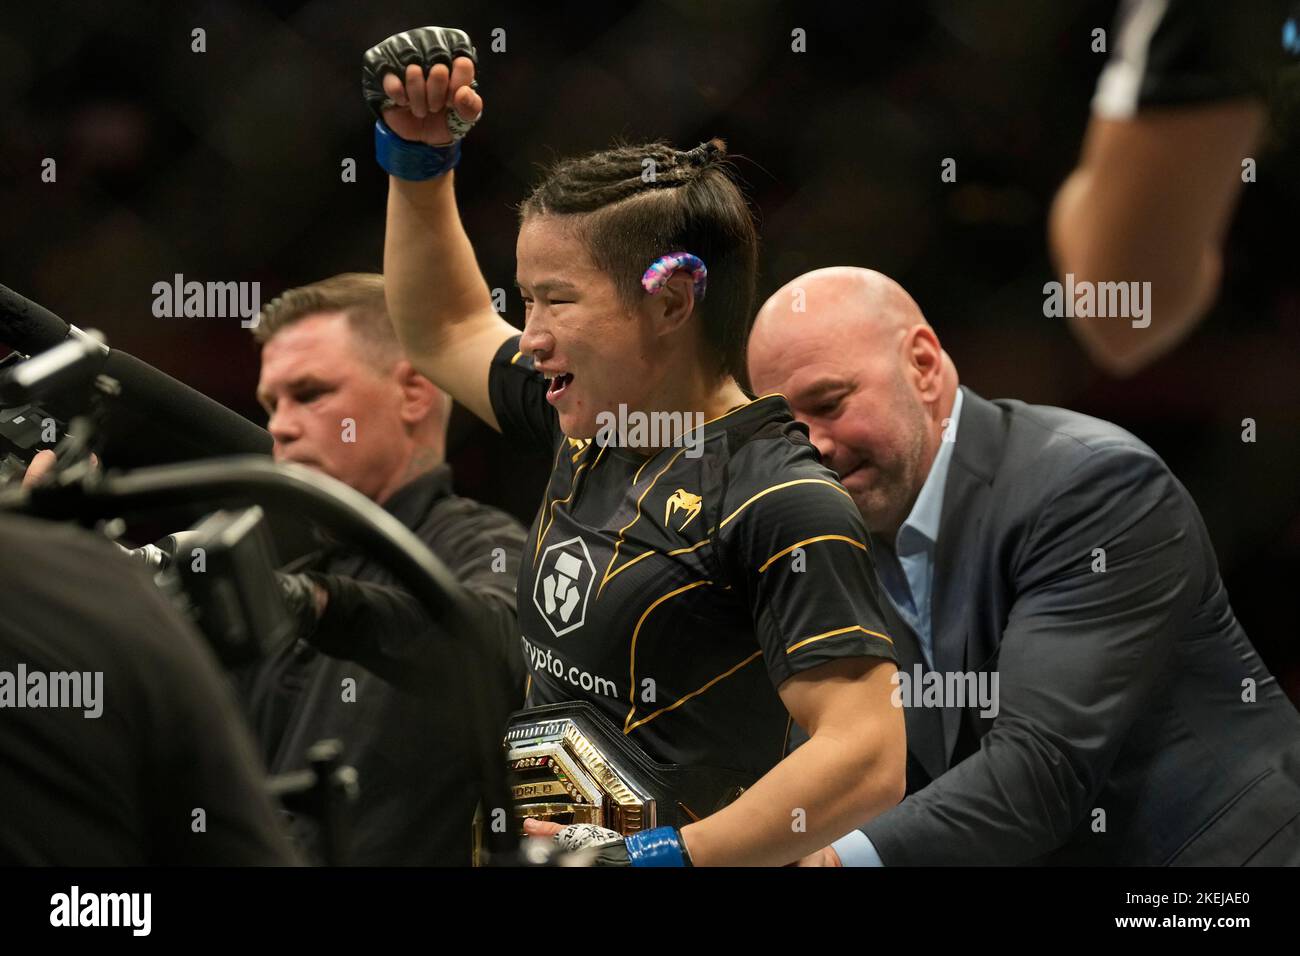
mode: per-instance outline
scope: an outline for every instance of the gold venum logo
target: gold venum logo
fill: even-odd
[[[679,510],[687,511],[687,517],[677,530],[682,531],[700,512],[702,505],[702,497],[679,488],[667,499],[665,511],[665,526],[667,526],[672,515]]]

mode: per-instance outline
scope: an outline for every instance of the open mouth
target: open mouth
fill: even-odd
[[[547,399],[552,403],[557,402],[567,391],[573,380],[573,375],[569,373],[562,373],[549,380],[547,395]]]

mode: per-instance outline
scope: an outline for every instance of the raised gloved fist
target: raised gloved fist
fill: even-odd
[[[476,91],[476,52],[467,34],[458,29],[429,26],[409,30],[390,37],[369,49],[364,56],[362,83],[364,98],[372,110],[394,134],[404,140],[438,146],[448,145],[461,139],[477,121],[482,111],[482,99]]]

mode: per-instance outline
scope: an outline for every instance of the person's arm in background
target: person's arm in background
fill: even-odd
[[[1050,246],[1058,275],[1073,274],[1075,282],[1150,282],[1149,325],[1136,328],[1127,317],[1071,317],[1071,329],[1096,363],[1114,375],[1131,375],[1177,345],[1195,326],[1217,298],[1221,272],[1221,246],[1242,185],[1242,161],[1254,149],[1264,122],[1264,108],[1252,99],[1202,106],[1147,110],[1125,119],[1092,118],[1078,168],[1068,177],[1055,198],[1049,221]]]
[[[1187,500],[1169,471],[1151,454],[1119,448],[1096,451],[1045,509],[1013,560],[1017,592],[999,650],[999,714],[976,752],[923,789],[861,828],[885,865],[1001,865],[1026,863],[1060,846],[1086,818],[1135,717],[1140,713],[1201,590]],[[1106,572],[1093,572],[1093,548],[1105,548]],[[823,850],[805,864],[834,863]]]

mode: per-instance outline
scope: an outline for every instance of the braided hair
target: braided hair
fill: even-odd
[[[533,216],[570,216],[595,265],[613,278],[621,300],[631,310],[645,293],[640,281],[648,265],[664,254],[684,250],[701,258],[708,269],[708,294],[695,305],[706,347],[717,362],[715,371],[745,382],[745,345],[754,316],[758,238],[751,210],[726,160],[726,142],[715,138],[683,152],[664,142],[625,145],[561,161],[552,166],[520,208],[521,221]]]

